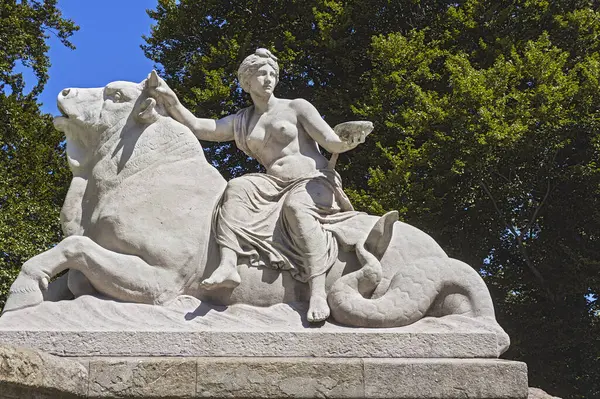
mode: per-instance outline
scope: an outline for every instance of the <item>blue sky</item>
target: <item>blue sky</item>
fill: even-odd
[[[142,81],[153,68],[153,62],[145,57],[140,47],[143,42],[142,35],[149,35],[152,21],[146,14],[146,9],[156,9],[157,0],[59,0],[58,5],[64,17],[71,19],[81,27],[71,38],[76,50],[68,49],[52,36],[49,42],[51,48],[49,54],[52,65],[49,72],[50,78],[38,101],[43,103],[42,110],[53,115],[57,115],[56,98],[60,90],[69,87],[97,87],[106,85],[110,81],[119,80]],[[29,73],[24,73],[29,89],[35,83],[33,75]]]

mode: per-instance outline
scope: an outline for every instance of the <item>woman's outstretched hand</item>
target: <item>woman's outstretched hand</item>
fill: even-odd
[[[365,141],[367,135],[371,133],[374,127],[372,122],[368,121],[350,121],[348,122],[340,123],[333,128],[334,132],[339,136],[341,140],[347,143],[351,147],[349,148],[354,148]]]
[[[154,69],[148,76],[147,81],[147,88],[149,92],[150,96],[156,99],[157,102],[168,108],[179,104],[179,101],[175,93],[167,84],[161,77],[160,78]]]
[[[372,131],[374,127],[372,122],[368,121],[350,121],[348,122],[340,123],[333,128],[334,131],[340,138],[344,142],[348,145],[348,150],[352,149],[364,142],[366,138]],[[333,153],[328,163],[328,169],[334,170],[339,156],[339,153]]]

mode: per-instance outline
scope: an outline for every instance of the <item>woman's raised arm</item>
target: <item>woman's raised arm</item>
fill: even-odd
[[[199,139],[209,141],[230,141],[234,140],[233,125],[233,121],[236,115],[231,115],[217,120],[202,118],[197,118],[178,101],[177,104],[166,107],[169,115],[179,122],[188,127]]]
[[[157,75],[155,71],[152,71],[148,78],[148,87],[150,95],[154,97],[159,103],[163,105],[171,117],[189,128],[199,139],[209,141],[230,141],[234,139],[233,126],[235,115],[231,115],[217,120],[196,117],[187,109],[183,106],[173,91],[162,78]]]

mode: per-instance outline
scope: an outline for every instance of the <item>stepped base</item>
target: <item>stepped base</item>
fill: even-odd
[[[25,367],[19,357],[34,351],[19,350],[10,363],[6,362],[0,368],[0,398],[214,398],[218,397],[253,398],[513,398],[528,398],[527,369],[524,363],[492,359],[384,359],[362,358],[210,358],[205,357],[169,358],[59,358],[44,354],[40,357],[28,355],[29,363],[42,362],[38,367]],[[27,376],[18,375],[27,369]]]
[[[83,296],[73,301],[45,302],[38,306],[4,314],[0,319],[0,398],[194,398],[198,397],[281,398],[527,398],[527,371],[526,364],[496,359],[506,343],[501,342],[504,333],[495,323],[458,316],[423,319],[405,328],[371,329],[344,327],[328,322],[313,327],[305,321],[306,309],[298,305],[278,305],[265,309],[235,304],[227,308],[206,305],[190,299],[170,308],[112,302]]]
[[[72,301],[45,302],[35,307],[6,313],[0,319],[0,344],[32,348],[60,356],[149,357],[157,356],[232,357],[341,357],[364,358],[370,357],[393,358],[497,358],[504,347],[496,323],[456,315],[439,318],[425,318],[409,326],[397,328],[356,328],[340,326],[330,322],[312,325],[305,320],[306,304],[284,304],[263,308],[235,304],[227,308],[202,304],[194,299],[171,308],[107,301],[92,297],[82,297]]]

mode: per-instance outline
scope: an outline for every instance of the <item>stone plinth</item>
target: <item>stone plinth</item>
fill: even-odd
[[[497,358],[499,354],[498,334],[485,322],[456,315],[442,318],[425,318],[407,327],[395,328],[360,328],[344,327],[328,322],[313,326],[305,320],[306,306],[284,304],[263,308],[235,304],[227,308],[201,304],[196,300],[185,301],[172,308],[108,301],[92,297],[82,297],[72,301],[45,302],[35,307],[7,313],[0,318],[0,343],[36,349],[60,356],[133,356],[142,357],[165,356],[224,357],[306,357],[393,358]]]
[[[88,358],[56,358],[53,368],[43,371],[43,364],[36,372],[50,374],[59,363],[60,369],[79,370],[78,381],[63,385],[62,391],[56,389],[56,382],[50,392],[24,379],[22,383],[8,381],[3,371],[0,375],[0,398],[55,398],[59,397],[78,398],[274,398],[520,398],[527,398],[527,369],[523,363],[491,359],[386,359],[360,358],[269,358],[211,357],[113,358],[92,357]]]
[[[0,318],[0,344],[30,348],[11,352],[12,363],[5,363],[0,373],[0,398],[55,398],[59,397],[120,398],[191,398],[195,397],[324,398],[527,398],[527,371],[524,363],[498,360],[498,341],[496,333],[475,320],[457,316],[424,319],[408,327],[383,329],[350,328],[328,323],[310,327],[304,318],[305,309],[288,305],[263,308],[236,305],[226,308],[198,306],[194,301],[175,308],[166,308],[112,302],[83,297],[76,300],[42,304],[34,308],[7,313]],[[22,356],[30,364],[27,378],[18,375]],[[70,375],[70,385],[59,382],[63,375]]]
[[[197,331],[171,331],[167,332],[149,331],[49,331],[0,331],[0,343],[36,349],[59,356],[119,356],[153,357],[158,356],[213,357],[274,357],[377,358],[496,358],[496,338],[494,334],[479,331],[473,332],[438,333],[434,332],[416,333],[397,331],[357,331],[340,332],[312,331],[301,332],[271,330],[262,332],[248,331]]]

